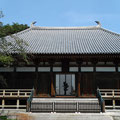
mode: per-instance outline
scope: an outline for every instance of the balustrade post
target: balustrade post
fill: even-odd
[[[12,96],[12,92],[10,92],[10,96]]]
[[[115,100],[113,98],[113,109],[115,109]]]
[[[19,109],[19,99],[17,99],[17,109]]]
[[[79,112],[79,103],[78,102],[76,103],[77,107],[77,112]]]
[[[20,94],[20,90],[18,90],[18,97]]]
[[[103,101],[102,106],[102,112],[105,112],[105,101]]]
[[[5,106],[5,101],[6,100],[2,99],[2,110]]]
[[[5,96],[5,90],[3,90],[3,96]]]
[[[53,102],[52,106],[53,104],[53,113],[55,110],[55,103]]]
[[[112,90],[112,97],[114,97],[114,90]]]

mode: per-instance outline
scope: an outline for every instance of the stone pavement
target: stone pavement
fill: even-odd
[[[33,113],[28,115],[31,117],[28,117],[32,120],[113,120],[112,116],[101,114],[95,114],[85,113],[87,114],[83,113],[78,114],[80,113]]]
[[[23,112],[11,113],[8,115],[7,115],[9,119],[12,119],[16,117],[17,120],[120,120],[120,111],[108,111],[105,113],[39,113]]]

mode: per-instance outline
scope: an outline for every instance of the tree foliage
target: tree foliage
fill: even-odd
[[[4,25],[3,24],[1,21],[0,24],[1,22],[0,27],[0,63],[4,64],[5,65],[9,65],[16,59],[10,54],[8,53],[12,53],[14,52],[19,53],[19,57],[20,56],[27,62],[28,62],[27,59],[27,57],[25,51],[25,47],[29,45],[26,42],[14,35],[12,34],[19,32],[28,28],[29,27],[25,24],[26,25],[22,24],[14,23],[11,25],[10,24]],[[11,36],[9,37],[13,38],[13,41],[8,41],[6,38],[6,36]],[[0,10],[0,18],[4,17],[2,10],[1,12]]]
[[[0,18],[4,17],[2,10],[1,12],[0,10]],[[1,23],[0,21],[0,28],[3,24],[2,21]]]
[[[28,28],[29,27],[25,24],[26,25],[22,24],[14,23],[11,25],[9,24],[1,26],[0,29],[0,39],[1,37],[5,37],[5,36],[13,34],[19,32]]]
[[[26,53],[25,48],[25,47],[29,45],[24,41],[18,37],[14,35],[13,34],[24,30],[28,28],[29,27],[25,24],[26,25],[22,24],[14,23],[11,25],[10,24],[4,25],[0,20],[0,65],[2,64],[3,66],[7,66],[11,65],[15,60],[16,62],[16,57],[15,57],[10,53],[19,53],[18,56],[24,59],[24,61],[28,62]],[[0,88],[6,88],[7,86],[6,80],[1,74],[0,76]],[[4,17],[3,13],[4,12],[0,11],[0,18]],[[8,36],[12,38],[14,40],[10,41],[5,37]]]
[[[21,58],[28,63],[26,52],[25,47],[29,45],[24,41],[18,37],[14,35],[10,35],[10,36],[13,40],[14,41],[9,41],[5,38],[0,38],[0,49],[1,47],[0,52],[0,63],[4,64],[6,66],[11,65],[12,62],[16,60],[16,57],[12,55],[13,51],[14,53],[18,53],[17,57]]]

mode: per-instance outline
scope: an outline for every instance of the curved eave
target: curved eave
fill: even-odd
[[[55,53],[53,54],[49,54],[45,53],[47,54],[33,53],[27,53],[27,55],[32,55],[40,57],[44,57],[42,56],[47,57],[51,57],[49,56],[56,57],[54,56],[61,57],[69,57],[67,56],[71,57],[75,56],[76,57],[85,57],[83,56],[92,57],[90,56],[95,57],[119,57],[120,59],[120,53],[96,53],[92,54],[94,53],[91,53],[87,54],[89,53],[79,54],[55,54]],[[17,55],[20,53],[11,53],[11,55]]]

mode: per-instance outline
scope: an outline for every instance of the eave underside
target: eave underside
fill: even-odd
[[[96,59],[97,60],[101,60],[99,61],[105,60],[105,59],[109,61],[113,60],[117,59],[116,60],[120,59],[120,54],[26,54],[31,57],[29,58],[33,58],[46,59],[52,59],[56,60],[63,59],[71,59],[72,61],[76,61],[76,59],[78,59],[90,61]]]

